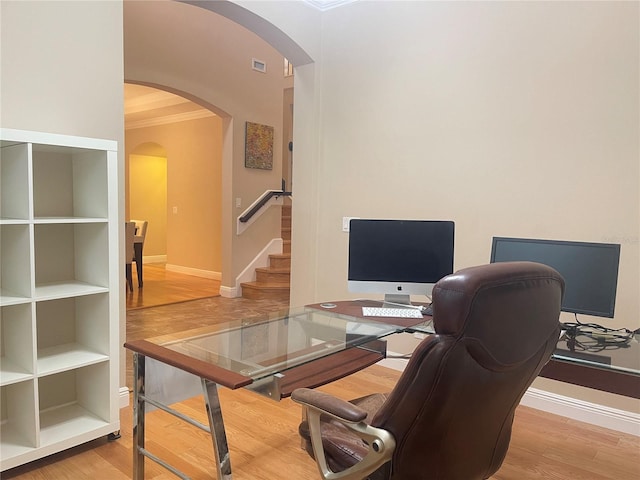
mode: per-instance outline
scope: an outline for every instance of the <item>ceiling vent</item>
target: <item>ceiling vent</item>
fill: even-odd
[[[266,73],[266,62],[253,58],[252,61],[252,69],[262,73]]]

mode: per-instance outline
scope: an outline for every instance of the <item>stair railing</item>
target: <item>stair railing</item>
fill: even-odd
[[[283,190],[267,190],[242,213],[237,219],[237,235],[241,234],[258,218],[265,213],[268,208],[274,205],[282,205],[284,197],[291,197],[293,193]]]

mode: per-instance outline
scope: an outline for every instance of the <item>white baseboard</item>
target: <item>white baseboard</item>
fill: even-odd
[[[230,287],[222,286],[220,288],[220,295],[225,298],[236,298],[240,296],[238,293],[238,289],[234,287]]]
[[[125,408],[129,406],[129,396],[130,398],[129,392],[130,394],[129,390],[125,385],[124,387],[120,387],[119,392],[119,404],[120,408]]]
[[[404,371],[409,359],[404,358],[392,358],[394,357],[403,355],[393,352],[387,351],[387,358],[380,361],[376,364],[395,370],[400,371]]]
[[[165,264],[165,270],[174,272],[186,274],[188,275],[217,280],[221,280],[221,272],[210,271],[177,265],[169,264]]]
[[[605,428],[633,435],[640,436],[640,414],[617,409],[572,398],[530,387],[522,399],[521,404],[526,406]]]
[[[245,268],[238,276],[235,283],[235,296],[238,297],[242,295],[242,290],[241,283],[255,281],[256,277],[255,269],[261,267],[267,267],[269,264],[269,255],[282,253],[283,249],[283,242],[282,238],[274,238],[267,244]],[[228,297],[232,299],[236,297]],[[222,294],[222,287],[221,289],[221,296]]]
[[[633,435],[640,436],[640,414],[617,409],[564,396],[534,388],[529,388],[522,399],[521,405],[558,415],[605,428]],[[379,365],[399,371],[403,371],[409,360],[393,358],[402,354],[387,351],[387,358],[380,360]]]
[[[149,263],[166,263],[167,259],[167,255],[156,255],[152,256],[143,256],[142,261],[143,265]]]

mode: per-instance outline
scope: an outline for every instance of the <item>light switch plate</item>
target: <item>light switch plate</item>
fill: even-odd
[[[342,222],[342,231],[345,232],[349,232],[350,230],[350,221],[353,219],[357,219],[361,217],[343,217]]]

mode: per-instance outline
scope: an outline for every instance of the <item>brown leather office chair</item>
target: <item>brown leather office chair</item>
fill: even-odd
[[[554,352],[559,335],[559,316],[564,287],[564,279],[552,268],[532,262],[508,262],[473,267],[461,270],[440,280],[433,290],[433,318],[436,334],[427,337],[415,350],[397,384],[389,394],[374,394],[348,403],[316,390],[300,389],[293,392],[292,399],[303,405],[307,419],[299,428],[307,450],[316,460],[324,479],[461,480],[487,479],[499,469],[508,449],[515,410],[525,392]]]

